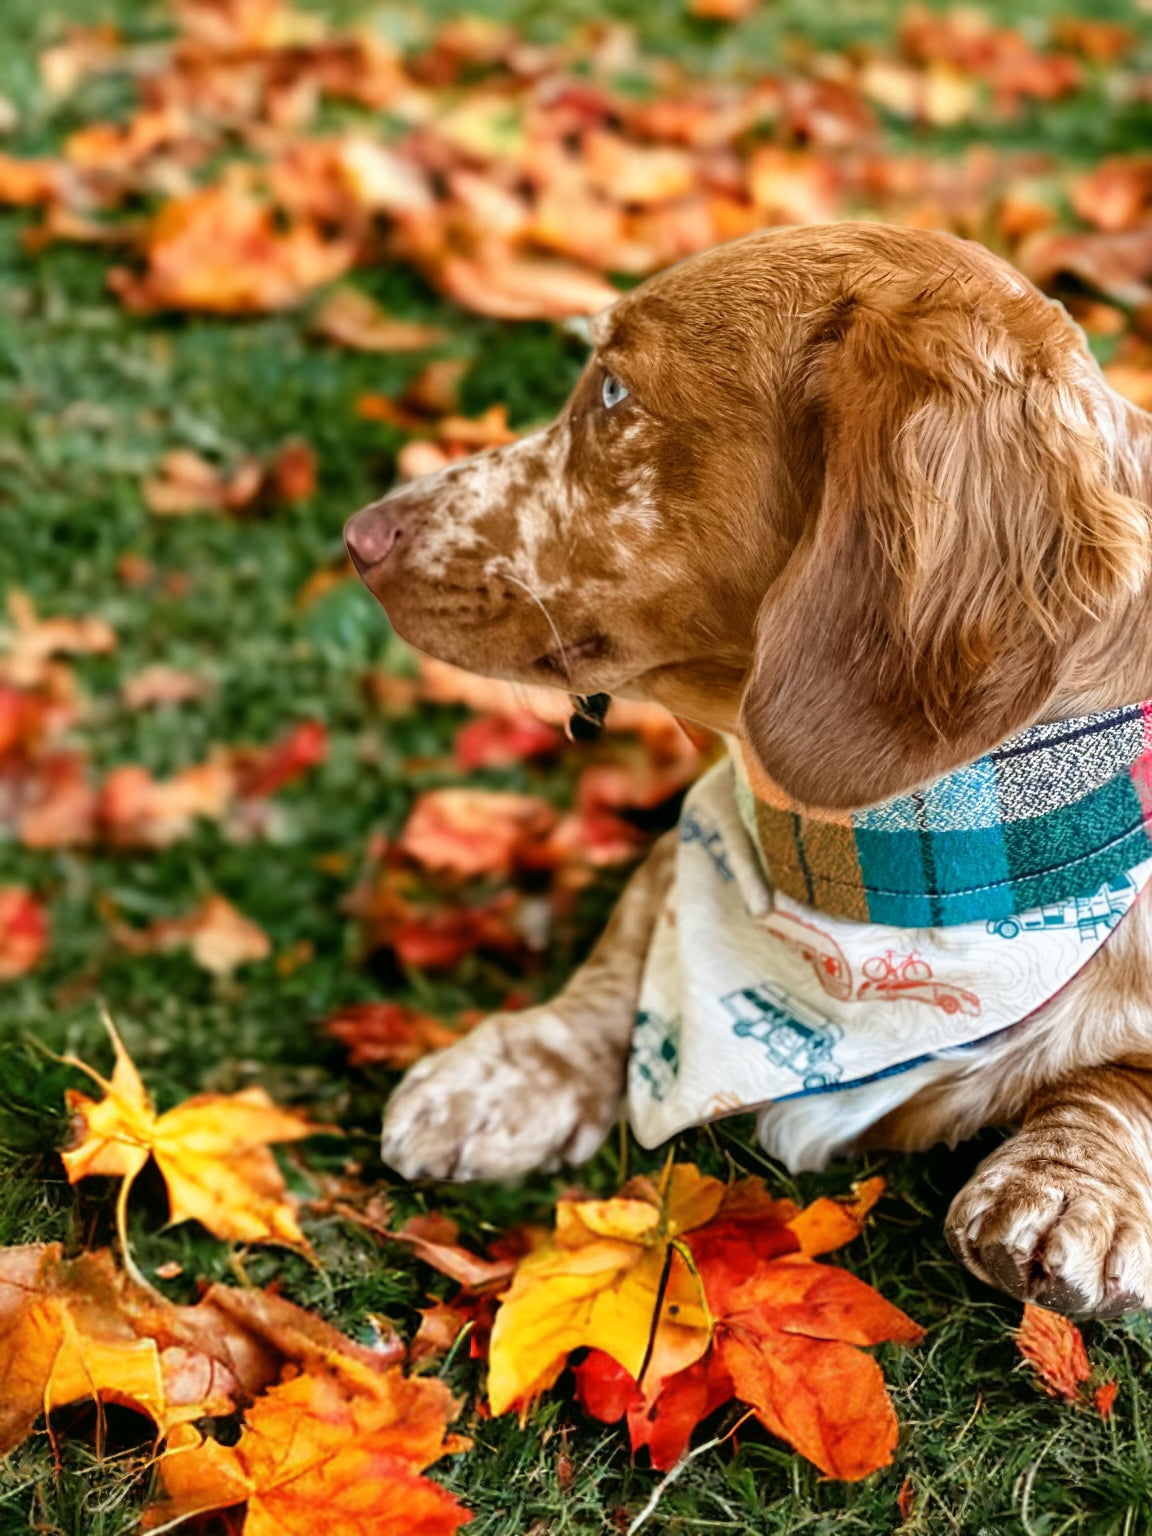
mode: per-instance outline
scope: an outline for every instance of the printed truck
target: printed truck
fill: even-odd
[[[843,1035],[840,1026],[812,1010],[771,983],[732,991],[720,1000],[733,1019],[733,1032],[737,1037],[752,1039],[762,1045],[772,1063],[793,1072],[809,1090],[827,1087],[839,1081],[843,1071],[833,1058],[834,1048]]]

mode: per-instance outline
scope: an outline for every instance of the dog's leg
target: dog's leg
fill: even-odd
[[[1022,1129],[987,1158],[952,1203],[946,1222],[947,1237],[956,1254],[981,1278],[1019,1298],[1071,1313],[1110,1316],[1152,1305],[1152,1058],[1137,1058],[1122,1064],[1089,1070],[1047,1088],[1032,1101]]]
[[[616,1120],[643,968],[652,930],[673,874],[675,832],[663,836],[627,886],[608,925],[587,961],[553,1002],[517,1013],[495,1015],[454,1045],[423,1060],[409,1071],[387,1106],[382,1139],[383,1161],[410,1178],[504,1178],[590,1157]]]

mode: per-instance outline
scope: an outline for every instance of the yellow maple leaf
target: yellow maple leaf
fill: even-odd
[[[172,1222],[196,1219],[218,1238],[247,1242],[276,1241],[308,1251],[308,1242],[297,1223],[283,1179],[268,1144],[301,1139],[320,1130],[303,1116],[277,1107],[262,1089],[253,1088],[229,1095],[201,1094],[157,1117],[141,1078],[110,1021],[106,1020],[115,1051],[115,1068],[109,1081],[75,1058],[65,1058],[95,1080],[106,1094],[98,1101],[72,1089],[65,1095],[76,1126],[73,1144],[61,1154],[70,1183],[94,1174],[122,1178],[117,1214],[125,1258],[129,1264],[125,1222],[126,1204],[131,1185],[151,1156],[167,1184]]]
[[[703,1175],[692,1165],[675,1165],[668,1170],[658,1188],[645,1179],[633,1180],[614,1200],[558,1202],[555,1234],[550,1244],[523,1259],[496,1316],[490,1351],[489,1396],[492,1413],[500,1414],[516,1403],[526,1404],[555,1381],[572,1349],[587,1346],[609,1353],[633,1377],[657,1380],[694,1362],[707,1348],[712,1324],[689,1253],[678,1241],[681,1234],[712,1220],[725,1196],[725,1184]]]

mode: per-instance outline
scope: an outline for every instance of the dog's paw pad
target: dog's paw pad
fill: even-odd
[[[956,1197],[946,1221],[946,1236],[955,1253],[977,1276],[1018,1299],[1076,1315],[1113,1316],[1152,1304],[1152,1229],[1134,1220],[1128,1193],[1100,1176],[1090,1177],[1067,1164],[1018,1153],[1011,1142],[990,1158]]]

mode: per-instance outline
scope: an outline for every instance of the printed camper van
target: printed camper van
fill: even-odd
[[[834,1061],[832,1053],[842,1034],[840,1026],[790,997],[772,983],[733,991],[722,998],[722,1003],[734,1020],[733,1031],[738,1037],[753,1039],[763,1046],[772,1062],[795,1073],[807,1089],[823,1088],[836,1083],[842,1075],[842,1068]]]
[[[1116,877],[1091,896],[1076,899],[1066,904],[1049,904],[1027,912],[987,921],[987,931],[1011,940],[1024,930],[1078,929],[1082,941],[1091,941],[1114,928],[1128,909],[1129,904],[1125,899],[1134,889],[1134,884],[1126,874]]]
[[[798,953],[811,967],[822,989],[837,1000],[846,1001],[853,996],[853,981],[851,968],[841,949],[826,931],[788,912],[774,909],[759,920],[763,929]]]

